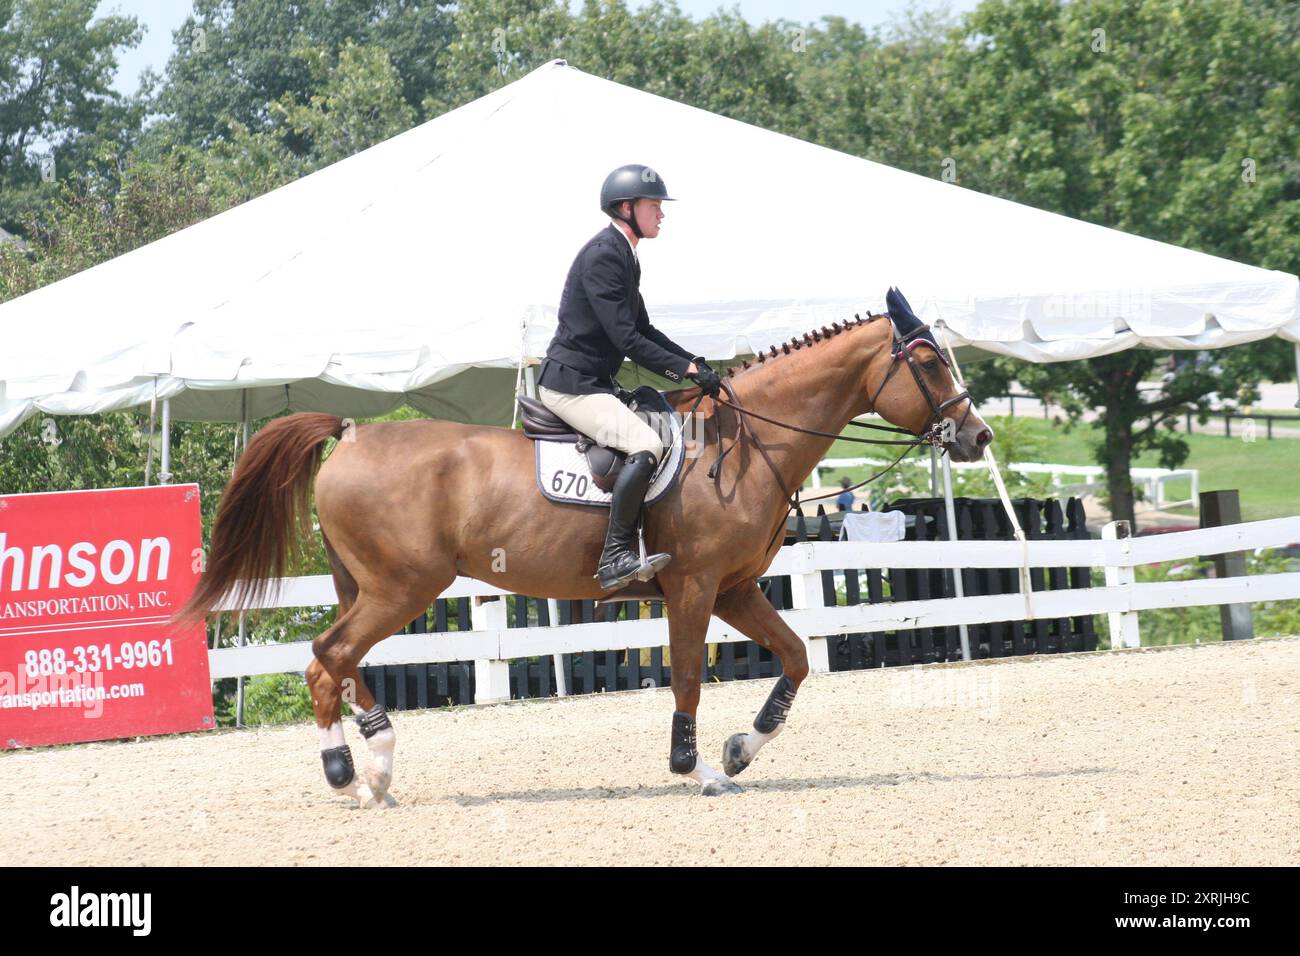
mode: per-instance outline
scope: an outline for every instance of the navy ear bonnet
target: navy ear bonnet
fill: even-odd
[[[940,358],[947,364],[946,357],[929,328],[915,315],[903,294],[896,287],[891,287],[886,295],[887,310],[892,319],[899,337],[907,340],[900,350],[909,350],[919,341],[923,340],[932,346]]]

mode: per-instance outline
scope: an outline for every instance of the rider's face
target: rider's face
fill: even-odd
[[[645,238],[655,238],[659,233],[664,214],[662,210],[662,199],[642,199],[631,204],[638,225]]]

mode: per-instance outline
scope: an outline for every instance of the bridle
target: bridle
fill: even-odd
[[[931,335],[926,335],[930,329],[929,325],[921,324],[906,334],[900,335],[891,317],[890,322],[892,337],[890,368],[870,400],[871,410],[875,411],[877,400],[899,366],[899,359],[903,358],[921,393],[925,398],[931,410],[931,414],[922,428],[918,443],[924,442],[940,448],[946,443],[943,438],[944,412],[962,401],[968,402],[966,411],[953,431],[954,435],[963,428],[973,407],[973,400],[966,389],[941,403],[937,403],[912,354],[914,347],[923,342],[931,347],[940,361],[951,370],[948,360]]]
[[[719,453],[707,474],[712,480],[719,480],[722,460],[741,441],[740,432],[746,432],[767,463],[790,506],[765,550],[769,550],[783,528],[791,511],[800,508],[800,487],[792,495],[786,488],[778,470],[762,444],[749,427],[747,419],[751,417],[797,432],[857,443],[907,446],[888,466],[858,483],[836,491],[803,499],[810,501],[831,497],[859,488],[884,476],[896,466],[915,448],[924,444],[941,449],[945,443],[946,419],[944,413],[961,401],[967,401],[966,411],[952,433],[960,432],[973,408],[973,401],[967,389],[942,402],[937,402],[927,384],[911,352],[921,341],[933,348],[937,357],[950,369],[949,362],[931,336],[925,336],[930,327],[922,323],[902,336],[890,315],[869,315],[868,320],[883,317],[889,319],[892,339],[890,367],[870,399],[870,411],[874,413],[877,400],[903,360],[930,408],[930,414],[918,435],[905,428],[854,421],[848,423],[858,427],[912,436],[910,440],[873,439],[844,436],[779,421],[743,407],[740,403],[730,382],[724,379],[720,384],[729,396],[727,400],[715,397],[714,403],[737,410],[739,423],[737,439],[724,450],[719,431]],[[704,397],[701,391],[687,416],[692,415]]]

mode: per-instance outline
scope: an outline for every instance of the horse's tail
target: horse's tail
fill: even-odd
[[[191,599],[173,618],[174,622],[193,622],[199,620],[233,589],[229,609],[242,611],[258,604],[269,590],[272,579],[285,576],[300,553],[300,536],[310,534],[309,488],[320,462],[326,440],[342,436],[343,420],[336,416],[318,413],[299,413],[275,420],[255,435],[240,459],[221,501],[213,529],[205,570]]]

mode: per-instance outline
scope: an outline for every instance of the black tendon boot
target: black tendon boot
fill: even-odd
[[[597,576],[602,589],[611,590],[623,587],[637,577],[641,566],[637,535],[637,527],[646,490],[657,465],[655,455],[647,450],[629,454],[613,488],[607,539],[598,563]],[[665,553],[647,555],[647,561],[655,574],[670,562],[671,556]]]
[[[695,769],[697,759],[696,726],[694,718],[686,712],[675,711],[673,715],[670,757],[670,770],[677,774],[687,774]]]

